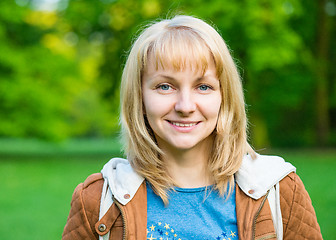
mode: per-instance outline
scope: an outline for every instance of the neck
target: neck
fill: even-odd
[[[178,187],[187,188],[193,188],[207,186],[214,184],[208,170],[208,162],[210,154],[211,145],[212,141],[206,141],[193,148],[185,150],[183,149],[163,149],[165,153],[163,159],[167,167],[169,174],[172,178]]]

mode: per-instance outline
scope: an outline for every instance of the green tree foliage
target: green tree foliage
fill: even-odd
[[[145,24],[155,19],[180,14],[185,14],[197,16],[216,26],[231,49],[242,75],[248,107],[248,113],[251,123],[250,127],[253,144],[258,147],[270,145],[283,146],[293,146],[323,144],[336,144],[336,88],[335,84],[336,72],[335,68],[336,8],[335,0],[304,1],[300,0],[254,0],[232,1],[214,0],[210,1],[196,0],[165,1],[161,0],[59,0],[59,8],[52,11],[40,11],[36,9],[44,0],[24,1],[16,0],[19,5],[5,1],[1,3],[0,14],[0,72],[1,76],[0,87],[0,136],[34,136],[56,138],[71,136],[94,136],[109,135],[118,128],[119,86],[122,68],[133,39]]]
[[[95,68],[91,65],[96,65],[97,58],[95,53],[88,55],[88,48],[85,57],[78,58],[78,51],[73,46],[73,37],[69,31],[72,27],[68,23],[62,22],[59,16],[53,12],[34,11],[28,8],[19,7],[13,1],[3,1],[0,5],[0,71],[1,75],[0,84],[0,136],[19,137],[37,137],[51,139],[62,139],[68,136],[102,134],[107,130],[111,130],[115,124],[107,120],[113,121],[95,88]]]
[[[0,123],[0,133],[4,136],[22,136],[33,135],[41,137],[52,137],[61,135],[67,128],[63,120],[56,116],[64,114],[66,93],[64,90],[65,81],[59,81],[62,74],[67,74],[68,71],[73,72],[72,66],[68,60],[60,56],[51,54],[49,49],[43,46],[41,42],[45,35],[49,34],[48,26],[37,26],[30,23],[30,12],[16,6],[15,2],[9,1],[2,1],[0,8],[0,37],[1,41],[0,50],[1,53],[0,58],[1,80],[0,85],[0,110],[1,114]]]

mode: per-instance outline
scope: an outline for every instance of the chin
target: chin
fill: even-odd
[[[188,143],[181,143],[179,144],[175,142],[172,146],[177,149],[182,150],[187,150],[191,149],[197,145],[196,143],[186,142]]]

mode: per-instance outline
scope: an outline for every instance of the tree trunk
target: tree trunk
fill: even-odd
[[[330,44],[331,21],[331,17],[327,15],[325,9],[327,0],[318,0],[318,20],[317,29],[316,62],[315,68],[316,78],[316,126],[317,134],[316,132],[317,142],[320,146],[324,146],[327,142],[330,128],[329,117],[328,75],[328,56]]]

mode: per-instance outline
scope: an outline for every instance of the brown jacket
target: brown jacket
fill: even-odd
[[[110,231],[110,239],[117,240],[121,239],[138,240],[146,240],[147,218],[146,184],[143,183],[132,200],[126,206],[120,205],[116,199],[111,207],[102,219],[98,221],[101,193],[104,180],[103,179],[101,173],[90,175],[84,182],[78,185],[73,194],[70,213],[62,237],[63,240],[75,240],[98,239],[99,235],[103,235]],[[322,239],[320,228],[317,222],[316,215],[309,196],[300,178],[294,173],[291,173],[280,182],[281,195],[280,199],[283,223],[284,240],[294,239],[296,240],[307,239],[311,240],[316,239]],[[237,185],[236,189],[236,209],[238,228],[238,235],[240,240],[251,239],[276,239],[270,207],[266,195],[259,199],[255,200],[247,196]]]

